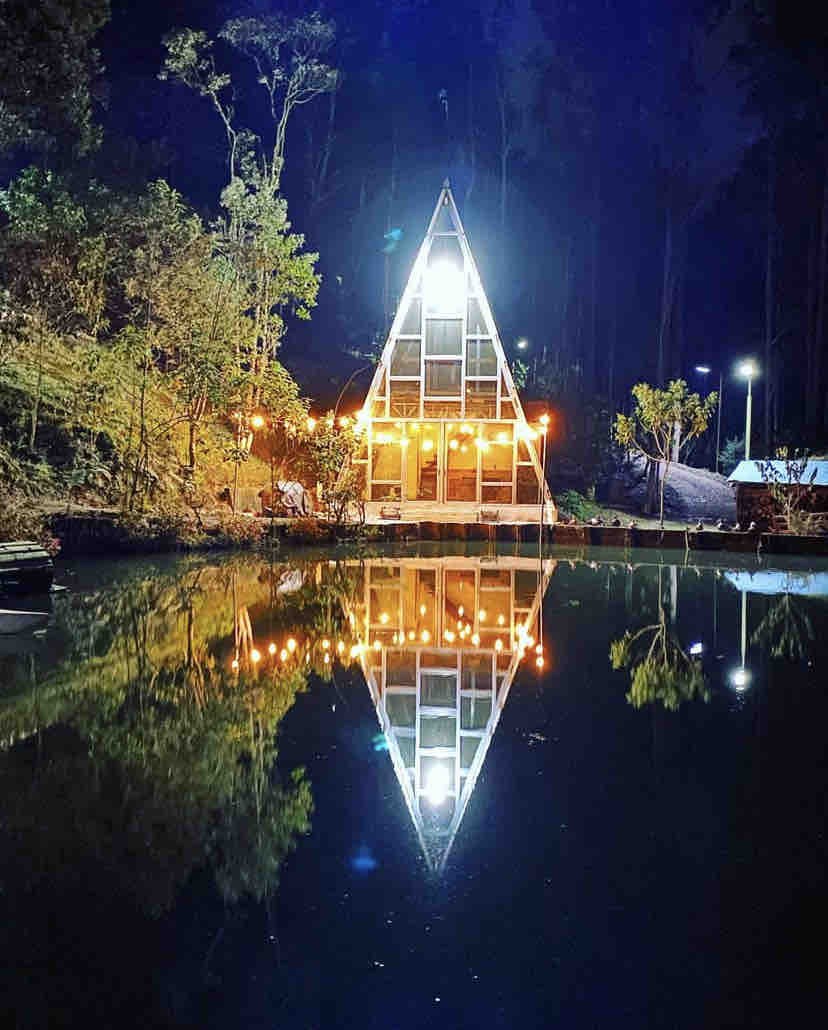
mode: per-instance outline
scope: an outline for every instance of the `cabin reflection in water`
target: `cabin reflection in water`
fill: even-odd
[[[365,643],[360,658],[397,777],[429,867],[442,872],[520,663],[536,668],[544,664],[540,605],[555,562],[528,558],[476,558],[448,557],[439,559],[371,560],[364,562],[364,589],[349,611],[356,634]]]

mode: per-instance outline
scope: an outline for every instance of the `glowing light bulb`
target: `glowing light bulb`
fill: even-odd
[[[291,654],[296,651],[297,646],[297,641],[293,638],[289,638],[286,643],[286,647]]]
[[[416,635],[414,630],[413,629],[408,631],[408,638],[411,642],[412,641],[414,640]]]
[[[495,640],[494,647],[495,651],[498,653],[502,652],[503,648],[503,641],[499,638]]]
[[[432,451],[434,447],[434,442],[430,439],[423,439],[422,444],[422,450],[426,452]]]
[[[498,443],[502,444],[506,444],[510,442],[508,434],[504,430],[497,433],[496,439]]]
[[[234,671],[239,669],[239,662],[237,659],[233,659],[231,663],[231,667]]]
[[[257,414],[250,419],[250,423],[251,427],[258,430],[264,427],[265,423],[265,419],[261,415]]]
[[[329,664],[330,662],[330,655],[326,652],[323,659],[325,664]]]
[[[308,417],[306,421],[306,427],[309,432],[313,432],[317,424],[316,420],[312,417]]]
[[[457,610],[458,610],[458,615],[462,617],[465,613],[464,606],[460,605]]]
[[[339,654],[343,653],[345,649],[345,645],[343,641],[340,640],[337,644],[337,650]]]
[[[379,618],[380,623],[384,625],[388,623],[390,617],[387,612],[381,612]]]
[[[455,439],[451,439],[449,443],[450,449],[456,451],[459,447],[459,442]]]
[[[282,662],[284,662],[288,659],[289,655],[287,650],[283,648],[280,652],[280,658]]]
[[[423,630],[421,633],[421,639],[423,643],[427,643],[431,640],[431,636],[428,630]]]
[[[268,652],[271,656],[275,655],[277,649],[275,643],[271,642],[268,646]]]
[[[427,608],[425,604],[424,603],[419,606],[419,611],[421,615],[421,616],[425,616],[427,612]]]
[[[253,648],[250,654],[251,660],[254,664],[258,663],[261,659],[261,653],[257,649]]]
[[[503,614],[500,614],[497,619],[498,625],[502,627],[505,623],[505,618]]]
[[[539,644],[535,646],[535,653],[539,655],[542,654],[543,650],[542,646],[543,645]]]
[[[479,621],[483,622],[486,621],[487,613],[485,609],[480,609],[478,615]]]
[[[450,630],[445,630],[444,635],[445,639],[451,644],[455,639],[455,633]]]
[[[471,636],[471,641],[474,646],[479,646],[480,640],[479,634],[475,633]]]
[[[467,423],[461,424],[461,432],[465,434],[470,435],[473,431],[472,426]]]
[[[375,651],[378,652],[381,650],[381,643],[379,639],[376,639],[373,646]]]
[[[323,650],[328,650],[330,647],[330,641],[327,639],[323,639],[322,644]]]
[[[538,655],[536,659],[536,666],[539,668],[543,668],[545,663],[544,664],[544,659],[542,655]]]
[[[442,763],[431,765],[425,779],[424,792],[426,798],[430,804],[436,807],[440,805],[445,801],[449,791],[450,781],[449,769]]]

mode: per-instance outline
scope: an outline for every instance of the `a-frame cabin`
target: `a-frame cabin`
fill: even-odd
[[[546,523],[555,521],[556,509],[542,475],[537,429],[527,423],[479,275],[448,181],[445,182],[410,274],[363,409],[366,440],[356,462],[365,477],[366,517],[378,521],[392,504],[403,519],[466,522],[489,518],[507,522],[538,522],[542,509]]]

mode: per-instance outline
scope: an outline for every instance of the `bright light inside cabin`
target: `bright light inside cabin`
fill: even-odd
[[[450,783],[450,774],[446,765],[439,763],[431,766],[425,779],[424,791],[427,801],[435,807],[439,806],[445,801],[448,794]]]
[[[465,286],[462,268],[447,260],[439,260],[427,268],[424,281],[426,302],[429,311],[436,314],[453,314],[462,311],[465,295]]]
[[[739,667],[731,672],[730,677],[731,684],[737,692],[741,692],[745,690],[749,687],[751,678],[749,670],[744,667]]]

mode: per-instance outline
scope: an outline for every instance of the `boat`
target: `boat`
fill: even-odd
[[[15,593],[43,593],[48,591],[52,584],[54,569],[52,558],[40,544],[32,541],[16,541],[14,542],[0,542],[0,595]]]

